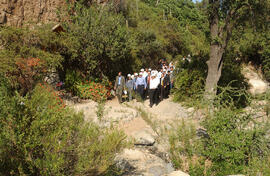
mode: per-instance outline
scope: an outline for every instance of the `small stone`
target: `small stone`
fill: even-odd
[[[145,131],[142,131],[138,132],[133,135],[135,139],[136,140],[135,145],[141,145],[152,146],[155,142],[155,140],[153,136]]]
[[[148,173],[150,173],[152,175],[157,176],[161,176],[166,174],[167,172],[166,168],[165,168],[162,166],[153,166],[148,169]]]
[[[166,176],[190,176],[190,175],[181,171],[174,171],[169,174]]]

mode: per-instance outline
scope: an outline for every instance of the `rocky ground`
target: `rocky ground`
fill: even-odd
[[[74,104],[70,104],[77,112],[82,111],[86,121],[92,120],[102,126],[108,127],[112,125],[124,131],[129,138],[134,140],[134,147],[130,149],[126,149],[121,153],[119,153],[115,159],[119,167],[126,171],[124,175],[129,176],[161,176],[165,175],[176,176],[185,176],[189,175],[180,171],[175,171],[169,159],[168,152],[169,148],[168,141],[168,136],[165,129],[173,128],[173,124],[175,124],[183,119],[192,118],[196,124],[196,114],[192,108],[183,108],[180,104],[172,102],[171,99],[166,99],[156,106],[149,108],[149,99],[142,103],[135,100],[121,104],[118,103],[116,99],[114,99],[107,102],[104,106],[102,118],[97,116],[97,112],[99,108],[97,103],[89,100]]]
[[[112,100],[108,101],[102,106],[90,100],[84,100],[78,103],[70,103],[68,104],[77,111],[82,111],[86,121],[92,120],[102,127],[110,127],[111,125],[124,131],[129,138],[134,140],[134,147],[130,149],[126,149],[117,155],[115,159],[117,165],[125,171],[125,176],[188,176],[188,174],[181,171],[175,171],[170,161],[168,153],[169,153],[168,131],[173,130],[177,124],[183,120],[191,122],[199,129],[199,122],[203,116],[200,111],[196,111],[192,108],[183,107],[181,104],[175,103],[170,99],[166,99],[156,106],[149,108],[149,99],[142,103],[135,100],[121,104],[115,99]],[[246,66],[243,70],[244,75],[248,81],[250,86],[249,92],[254,95],[263,93],[269,88],[268,83],[262,79],[258,73],[252,67]],[[255,104],[263,109],[257,112],[258,108],[252,106],[246,107],[246,112],[257,115],[253,118],[264,120],[262,117],[268,117],[268,115],[263,108],[268,104],[263,101],[256,102],[251,104]],[[254,113],[254,109],[257,111]]]

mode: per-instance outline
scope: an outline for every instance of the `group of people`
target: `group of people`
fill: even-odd
[[[169,96],[170,92],[174,85],[174,67],[173,63],[167,64],[165,60],[160,60],[159,65],[159,70],[153,70],[150,68],[141,69],[139,73],[129,74],[127,75],[127,79],[123,76],[121,72],[119,72],[116,78],[114,89],[116,90],[116,94],[118,98],[119,103],[122,103],[122,98],[123,92],[128,95],[128,100],[131,101],[137,94],[143,100],[149,97],[150,101],[150,108],[155,104],[157,105],[158,103]]]

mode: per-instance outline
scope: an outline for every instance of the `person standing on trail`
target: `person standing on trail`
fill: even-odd
[[[128,78],[126,83],[127,93],[128,91],[129,102],[132,101],[132,95],[133,91],[134,83],[132,79],[130,74],[128,74]]]
[[[148,95],[149,97],[149,85],[151,77],[151,72],[149,71],[147,76],[145,78],[147,86],[145,96],[146,99]]]
[[[122,103],[122,97],[123,91],[125,87],[125,78],[126,77],[122,76],[122,72],[119,72],[117,77],[116,78],[114,89],[116,90],[116,93],[119,103]]]
[[[166,85],[165,92],[165,98],[168,98],[170,93],[170,82],[171,84],[170,77],[170,71],[167,71],[167,74],[165,76],[165,81]]]
[[[165,73],[162,73],[160,80],[160,101],[163,101],[164,97],[165,99],[165,94],[166,84]]]
[[[143,76],[145,79],[148,75],[148,68],[145,68],[145,71],[143,72]]]
[[[146,86],[147,86],[145,79],[145,78],[142,77],[143,73],[141,72],[140,71],[139,76],[137,79],[136,84],[136,88],[137,92],[140,96],[142,99],[142,100],[144,99],[143,94],[144,96],[144,90],[146,90]]]
[[[133,87],[135,94],[137,92],[136,88],[136,84],[138,76],[138,73],[134,73],[134,77],[133,79],[134,85],[134,89]]]
[[[152,107],[155,103],[157,106],[158,102],[158,94],[157,96],[158,91],[158,87],[160,83],[159,77],[158,79],[157,77],[157,73],[153,73],[151,76],[151,78],[149,84],[149,91],[150,107]]]
[[[174,86],[174,76],[175,78],[174,68],[172,65],[170,68],[170,88],[171,90]]]

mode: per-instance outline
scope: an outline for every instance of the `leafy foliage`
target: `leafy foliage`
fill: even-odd
[[[43,27],[38,27],[30,31],[29,29],[22,28],[22,29],[11,27],[4,27],[0,28],[0,44],[2,45],[3,49],[0,50],[0,59],[1,63],[0,69],[0,73],[5,74],[8,78],[12,80],[12,86],[17,89],[20,89],[20,91],[24,96],[27,92],[32,90],[37,82],[44,79],[47,74],[49,74],[49,71],[61,66],[62,56],[56,51],[63,49],[59,36],[53,33],[48,30],[48,25]]]
[[[108,172],[114,172],[113,165],[113,159],[116,152],[120,151],[125,144],[124,140],[126,136],[121,132],[110,129],[101,129],[93,123],[85,123],[81,114],[76,114],[70,109],[66,108],[58,95],[47,85],[38,85],[34,90],[32,94],[22,97],[17,94],[14,95],[9,92],[5,81],[1,78],[1,82],[0,125],[0,170],[1,174],[6,175],[78,175],[85,174],[96,175]]]
[[[110,96],[110,88],[103,85],[102,84],[89,81],[87,81],[77,86],[77,88],[79,92],[79,96],[82,98],[87,99],[91,99],[97,102],[103,102],[107,100]]]
[[[267,163],[270,155],[269,150],[269,140],[268,136],[269,134],[268,123],[259,121],[254,118],[254,114],[243,111],[235,108],[234,104],[231,104],[229,99],[228,102],[224,104],[224,95],[221,94],[217,96],[219,100],[215,101],[215,108],[208,112],[205,110],[205,117],[201,123],[202,131],[203,132],[197,131],[198,138],[195,134],[196,133],[192,125],[180,124],[175,132],[170,139],[171,149],[171,157],[175,165],[176,166],[187,171],[192,175],[229,175],[241,173],[249,175],[255,175],[259,173],[268,173],[269,171]],[[197,160],[196,164],[194,164],[194,157]],[[260,163],[264,163],[262,167],[259,167]],[[182,164],[184,161],[188,166]],[[256,109],[256,113],[261,109]]]
[[[66,55],[65,60],[67,67],[79,70],[85,75],[87,79],[91,78],[99,78],[106,77],[113,78],[118,70],[122,70],[124,72],[130,70],[130,65],[133,63],[129,56],[130,52],[130,45],[129,36],[125,25],[125,21],[121,15],[110,11],[108,7],[101,9],[97,7],[89,7],[78,2],[71,6],[72,12],[77,14],[71,17],[70,15],[72,23],[65,24],[70,40],[67,42],[71,42],[71,47],[68,52],[71,55]]]

